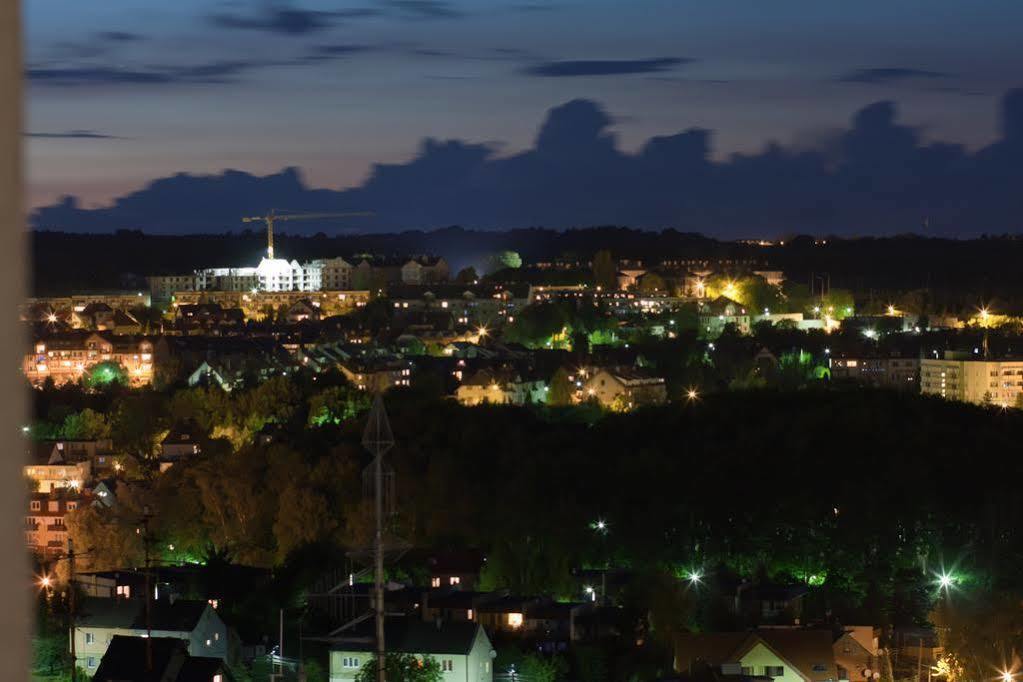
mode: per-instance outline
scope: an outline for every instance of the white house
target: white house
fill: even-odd
[[[414,618],[409,618],[386,623],[385,642],[388,651],[415,655],[419,658],[432,657],[441,667],[443,682],[493,682],[493,667],[494,649],[483,628],[475,622],[440,622],[430,623]],[[330,682],[349,682],[354,679],[360,668],[370,662],[374,655],[374,642],[371,635],[361,636],[353,632],[351,637],[345,637],[331,647],[329,665]]]
[[[150,603],[150,613],[147,619],[144,599],[104,598],[86,598],[79,608],[74,633],[78,665],[92,675],[115,635],[138,637],[148,636],[179,639],[188,641],[188,653],[193,656],[212,657],[227,660],[227,628],[212,606],[204,601],[156,599]]]

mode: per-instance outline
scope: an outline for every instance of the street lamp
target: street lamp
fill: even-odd
[[[1015,676],[1009,671],[1001,671],[1001,678],[1002,682],[1013,682]]]
[[[689,573],[687,578],[691,585],[695,585],[699,584],[702,580],[702,574],[698,571],[694,570]]]
[[[691,388],[687,390],[686,396],[689,401],[694,401],[698,399],[699,395],[697,389]]]

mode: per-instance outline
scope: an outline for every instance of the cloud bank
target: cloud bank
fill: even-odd
[[[711,131],[697,128],[649,139],[636,153],[621,152],[611,131],[612,117],[593,101],[577,99],[549,110],[531,149],[502,159],[494,147],[457,140],[424,140],[414,158],[405,164],[377,164],[363,185],[347,190],[309,189],[294,167],[264,177],[230,169],[212,177],[180,174],[160,179],[104,208],[84,209],[72,197],[35,211],[30,220],[34,228],[107,232],[117,229],[139,229],[157,234],[241,230],[240,216],[260,213],[274,207],[313,211],[370,210],[377,216],[351,224],[361,231],[424,229],[453,225],[489,229],[541,226],[553,228],[614,224],[645,228],[674,228],[723,237],[780,235],[793,232],[854,235],[920,232],[945,237],[1023,231],[1023,89],[1009,91],[1002,99],[1000,139],[975,153],[952,143],[924,142],[916,128],[899,123],[893,102],[877,102],[860,109],[835,139],[790,147],[771,143],[757,154],[735,155],[722,163],[711,159]],[[308,231],[327,231],[331,226],[310,224]]]

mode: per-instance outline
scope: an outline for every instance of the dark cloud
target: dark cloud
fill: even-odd
[[[245,15],[224,13],[214,14],[209,17],[210,22],[221,28],[253,30],[290,35],[300,35],[321,31],[330,27],[333,21],[333,16],[331,12],[315,11],[283,6],[268,7],[256,15]]]
[[[97,37],[103,41],[119,43],[130,42],[134,42],[142,40],[144,36],[140,34],[121,31],[107,31],[97,34]]]
[[[864,83],[873,84],[915,79],[941,79],[951,77],[948,73],[910,68],[894,67],[887,68],[873,68],[857,70],[840,76],[835,79],[839,82],[848,83]]]
[[[236,61],[211,62],[203,64],[179,66],[151,66],[143,68],[118,68],[110,66],[90,66],[59,68],[37,67],[27,69],[25,73],[28,80],[35,85],[68,87],[89,86],[149,85],[202,84],[220,84],[237,81],[244,73],[255,69],[287,64],[282,62]]]
[[[1023,91],[1009,91],[1001,103],[1000,140],[974,152],[952,143],[924,142],[917,128],[901,123],[893,102],[875,102],[854,113],[846,127],[814,133],[788,145],[768,144],[760,153],[738,154],[717,162],[711,152],[711,131],[696,128],[649,139],[635,152],[621,151],[610,129],[614,119],[599,105],[589,100],[575,100],[549,110],[530,149],[507,156],[497,154],[496,145],[426,139],[410,162],[375,165],[364,184],[347,190],[309,189],[295,169],[261,177],[233,170],[209,177],[180,174],[158,180],[104,208],[84,209],[71,198],[36,211],[30,221],[35,228],[106,232],[121,228],[173,233],[221,231],[240,217],[279,206],[300,206],[309,211],[374,210],[376,216],[365,223],[368,231],[436,228],[450,225],[494,229],[536,226],[557,228],[611,224],[660,229],[668,227],[726,237],[768,236],[789,233],[852,235],[905,233],[917,229],[926,219],[931,236],[1015,232],[1022,228],[1023,202],[1018,189],[1023,183]]]
[[[545,62],[524,68],[523,72],[529,75],[548,77],[573,77],[655,73],[664,71],[674,67],[689,63],[694,60],[672,57],[630,60],[574,60]]]
[[[102,133],[92,130],[79,129],[59,132],[27,132],[22,135],[31,138],[54,139],[124,139],[118,136]]]
[[[303,59],[303,61],[312,62],[334,60],[374,50],[372,46],[353,44],[326,44],[315,46]]]
[[[411,18],[430,19],[451,19],[463,16],[463,12],[445,0],[385,0],[385,5],[398,11],[403,15]]]

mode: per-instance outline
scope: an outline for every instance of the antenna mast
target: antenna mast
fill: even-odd
[[[374,597],[373,612],[375,617],[377,677],[377,682],[386,682],[385,666],[386,656],[384,633],[385,610],[383,580],[384,547],[383,536],[384,498],[384,478],[383,455],[394,446],[394,440],[383,403],[382,397],[378,394],[371,409],[362,442],[367,451],[373,454],[372,471],[374,490],[375,515],[374,564]]]

